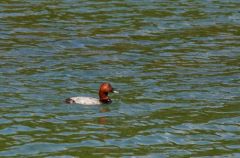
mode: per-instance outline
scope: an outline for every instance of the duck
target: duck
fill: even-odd
[[[118,91],[114,90],[114,89],[110,83],[106,82],[105,82],[101,84],[99,88],[99,98],[85,97],[77,96],[79,97],[72,97],[65,99],[65,103],[71,104],[75,104],[90,105],[95,105],[108,104],[112,103],[112,101],[108,95],[108,93],[119,93]]]

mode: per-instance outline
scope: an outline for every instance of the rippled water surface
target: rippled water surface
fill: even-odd
[[[70,0],[49,1],[45,0],[1,0],[0,5],[0,151],[0,157],[68,157],[159,157],[240,157],[240,19],[239,0],[204,1],[182,0],[161,1],[153,0],[144,0],[140,1],[130,0],[119,1],[107,0],[102,1]],[[104,81],[111,82],[113,86],[119,90],[121,94],[110,94],[113,101],[112,105],[95,106],[67,105],[62,101],[66,98],[72,96],[97,96],[99,84]]]

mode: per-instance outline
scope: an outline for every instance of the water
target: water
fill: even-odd
[[[27,0],[18,1],[6,0],[0,2],[0,107],[0,157],[46,157],[50,158],[61,157],[210,157],[240,157],[240,51],[240,14],[239,10],[240,2],[236,0],[208,1],[188,1],[184,0],[164,1],[136,1],[132,0],[118,1],[83,1],[71,0],[51,1],[43,0],[39,1]],[[64,99],[71,96],[86,96],[97,97],[99,83],[107,81],[119,90],[121,94],[110,94],[114,102],[110,105],[96,106],[68,105],[63,103]]]

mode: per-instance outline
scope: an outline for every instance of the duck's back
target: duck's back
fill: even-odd
[[[70,98],[69,98],[65,100],[67,104],[68,103],[73,103],[85,105],[98,105],[102,103],[96,98],[88,97],[72,97]]]

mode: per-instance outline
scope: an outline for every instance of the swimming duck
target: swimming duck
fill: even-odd
[[[109,104],[113,101],[109,98],[108,93],[112,92],[110,93],[118,93],[118,92],[114,90],[114,89],[111,85],[110,83],[103,83],[100,85],[99,92],[99,99],[90,97],[74,97],[68,98],[64,101],[67,103],[71,104],[76,103],[74,104],[91,105],[96,105],[105,104]]]

